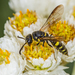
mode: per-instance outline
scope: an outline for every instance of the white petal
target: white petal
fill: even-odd
[[[17,43],[17,42],[14,38],[10,38],[6,36],[5,36],[1,38],[0,39],[0,48],[4,50],[8,50],[9,52],[13,52],[19,54],[19,51],[21,47],[19,43]]]
[[[31,70],[23,74],[23,75],[27,74],[25,75],[70,75],[66,73],[63,69],[67,69],[67,67],[61,66],[58,67],[52,71],[48,72],[45,70],[38,70],[34,71],[36,70]]]

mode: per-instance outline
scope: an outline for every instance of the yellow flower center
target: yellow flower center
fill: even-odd
[[[39,45],[38,46],[36,41],[35,41],[30,45],[32,46],[25,45],[24,48],[25,46],[25,51],[22,53],[26,56],[27,60],[30,60],[30,57],[33,58],[39,59],[39,57],[44,59],[43,60],[49,59],[47,58],[50,57],[53,52],[54,54],[54,49],[51,47],[45,42],[43,47],[42,44],[43,46],[43,44],[41,41]]]
[[[30,27],[31,24],[34,23],[34,25],[37,20],[36,12],[34,11],[29,11],[27,8],[27,11],[24,15],[21,10],[20,12],[20,15],[19,16],[15,14],[13,14],[14,16],[14,20],[12,20],[9,16],[8,18],[11,22],[11,27],[21,32],[23,31],[23,28],[27,26]]]
[[[64,42],[66,42],[66,44],[69,40],[73,40],[75,36],[75,30],[74,26],[70,25],[67,25],[69,24],[65,22],[67,21],[65,21],[61,23],[61,21],[60,21],[55,24],[50,26],[49,30],[48,28],[49,34],[53,34],[53,36],[61,36],[65,38]]]
[[[9,64],[10,63],[9,58],[10,54],[6,49],[5,51],[0,48],[0,65],[4,63],[2,62],[5,62],[5,64]]]

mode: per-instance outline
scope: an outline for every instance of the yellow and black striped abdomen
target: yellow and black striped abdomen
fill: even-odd
[[[60,52],[65,55],[68,55],[68,52],[65,46],[66,45],[64,45],[60,42],[51,41],[52,45]]]

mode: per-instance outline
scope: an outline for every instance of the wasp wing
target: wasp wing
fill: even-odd
[[[56,41],[64,41],[65,38],[63,37],[54,36],[51,36],[47,37],[43,37],[39,39],[44,40]]]
[[[58,5],[52,12],[44,24],[41,28],[40,31],[45,31],[45,33],[48,29],[50,25],[52,25],[61,19],[62,15],[64,11],[64,6],[62,5]]]

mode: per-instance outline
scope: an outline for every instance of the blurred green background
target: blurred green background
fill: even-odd
[[[9,8],[8,3],[9,0],[0,0],[0,36],[1,38],[4,34],[3,35],[4,31],[3,32],[4,28],[4,24],[6,23],[6,20],[8,20],[9,15],[10,17],[14,15],[11,14],[15,11],[13,11]]]
[[[11,10],[8,4],[8,1],[10,0],[0,0],[0,37],[3,37],[4,36],[3,32],[4,34],[4,25],[6,22],[7,19],[8,21],[8,17],[12,17],[14,15],[11,15],[15,12]],[[75,63],[70,63],[65,66],[69,66],[69,69],[65,70],[65,71],[71,75],[72,75],[73,64]]]

